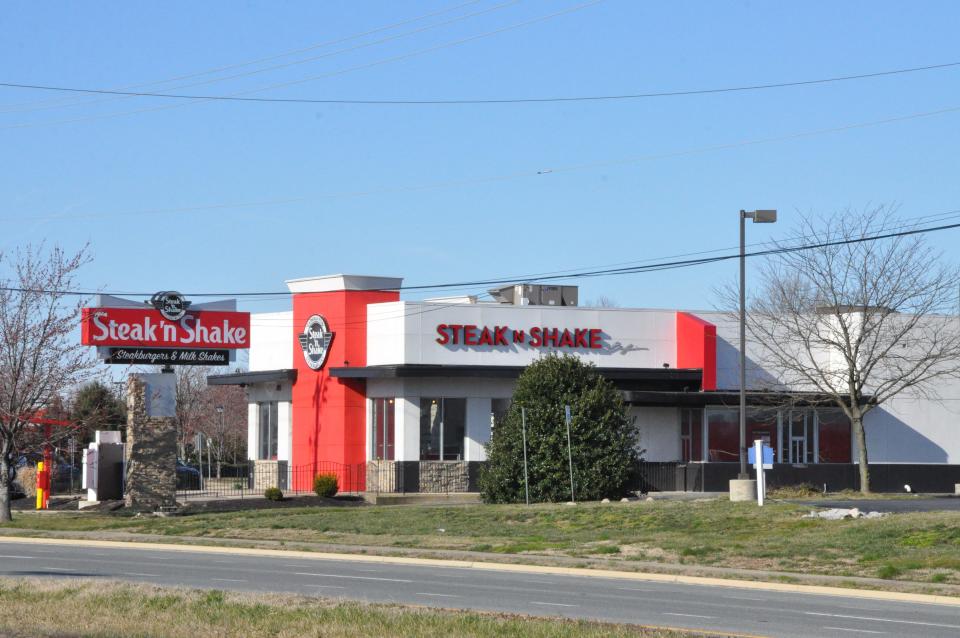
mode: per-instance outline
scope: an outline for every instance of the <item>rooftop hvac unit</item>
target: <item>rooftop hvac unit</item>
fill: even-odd
[[[514,284],[500,288],[492,289],[488,291],[494,299],[500,303],[514,305],[541,305],[564,306],[576,306],[578,302],[578,288],[574,286],[562,286],[531,284]]]
[[[558,306],[562,305],[562,301],[561,286],[551,286],[543,285],[540,290],[540,300],[542,305]]]

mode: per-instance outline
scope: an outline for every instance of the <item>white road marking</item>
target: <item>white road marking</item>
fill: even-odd
[[[397,579],[378,577],[352,576],[335,574],[311,573],[295,572],[294,575],[298,575],[333,578],[354,579],[390,582],[407,583],[411,583],[415,581],[404,579]]]
[[[52,571],[69,572],[76,571],[75,569],[67,568],[45,567],[41,567],[40,569],[47,571]]]
[[[690,614],[680,613],[676,613],[664,612],[663,615],[675,616],[680,617],[685,617],[705,619],[714,619],[717,618],[713,616]]]
[[[226,582],[243,583],[247,582],[246,580],[236,579],[213,578],[209,579],[212,581]]]
[[[145,573],[127,572],[123,572],[122,575],[136,576],[143,577],[159,577],[159,574]]]
[[[38,557],[32,556],[7,555],[0,555],[0,558],[9,559],[35,559]]]
[[[819,612],[803,612],[806,614],[816,616],[842,618],[846,619],[903,624],[955,629],[960,629],[960,625],[955,625],[936,623],[890,619],[849,615],[825,613]]]
[[[344,589],[346,588],[342,586],[322,585],[309,584],[305,586],[316,588],[329,588],[340,589]]]
[[[453,595],[447,594],[434,593],[424,592],[416,592],[415,595],[430,596],[450,598],[462,598],[462,596]]]
[[[765,601],[765,599],[757,597],[737,596],[721,596],[722,598],[736,600],[759,601]]]
[[[539,605],[553,606],[566,607],[577,607],[577,605],[569,604],[554,603],[537,601],[531,601],[530,604]]]
[[[523,582],[536,584],[540,584],[553,585],[557,583],[550,581],[539,580],[529,579],[517,579]]]
[[[823,629],[837,631],[852,632],[856,633],[879,634],[885,634],[886,632],[859,629],[855,629],[825,626]]]

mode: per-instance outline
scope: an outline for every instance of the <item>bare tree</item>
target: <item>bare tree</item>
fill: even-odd
[[[809,390],[822,394],[849,417],[857,446],[861,491],[871,491],[864,417],[868,412],[906,390],[936,400],[935,380],[960,374],[960,335],[955,316],[947,316],[956,309],[958,269],[945,263],[922,235],[908,235],[876,240],[871,238],[892,228],[903,230],[890,209],[882,206],[862,213],[851,211],[819,219],[810,217],[803,219],[798,232],[778,246],[818,245],[810,249],[777,253],[760,268],[760,285],[752,297],[747,324],[759,365],[778,377],[784,388]]]
[[[604,308],[619,308],[620,304],[614,299],[605,295],[601,295],[593,299],[587,301],[584,305],[585,307]]]
[[[176,380],[176,419],[178,454],[179,458],[185,458],[187,445],[197,432],[202,432],[204,428],[205,412],[205,401],[204,392],[206,388],[206,372],[204,367],[198,366],[179,366],[175,368]]]
[[[83,299],[66,295],[64,291],[75,289],[77,271],[91,260],[86,247],[71,255],[56,247],[48,251],[42,246],[28,246],[11,255],[0,255],[0,268],[10,273],[0,280],[0,522],[11,521],[11,473],[17,441],[32,419],[49,407],[54,400],[85,379],[96,364],[88,349],[80,344],[76,336]]]
[[[238,386],[209,386],[204,390],[203,431],[207,439],[216,462],[217,479],[221,474],[221,464],[232,455],[235,461],[241,444],[245,453],[245,445],[247,426],[247,405],[244,390]]]

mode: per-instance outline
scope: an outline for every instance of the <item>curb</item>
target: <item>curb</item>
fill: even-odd
[[[83,547],[115,548],[268,557],[289,557],[325,561],[349,561],[369,563],[468,569],[544,575],[546,574],[692,585],[840,597],[903,602],[960,607],[960,598],[939,595],[842,588],[838,587],[777,583],[719,578],[581,568],[539,566],[489,562],[365,555],[359,554],[260,549],[117,541],[57,539],[26,537],[0,537],[0,544],[11,543],[42,545],[71,545]]]

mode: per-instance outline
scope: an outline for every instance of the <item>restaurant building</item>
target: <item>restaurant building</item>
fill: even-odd
[[[252,315],[249,372],[210,377],[210,383],[245,385],[249,404],[248,454],[256,464],[307,469],[304,478],[324,469],[338,472],[353,490],[433,491],[441,480],[448,491],[475,491],[477,472],[497,417],[508,409],[515,381],[525,366],[548,353],[567,353],[591,363],[620,389],[640,430],[640,446],[648,463],[673,464],[676,469],[662,489],[726,489],[726,481],[736,476],[739,444],[737,323],[721,312],[581,306],[577,287],[519,284],[492,291],[492,302],[466,296],[407,302],[399,297],[402,278],[338,275],[289,280],[292,310]],[[831,483],[830,488],[854,487],[856,450],[847,418],[818,395],[801,391],[775,391],[777,372],[759,368],[753,355],[763,344],[747,344],[747,440],[764,439],[775,449],[775,470],[786,480]],[[947,485],[960,462],[960,447],[954,401],[932,402],[905,394],[871,411],[866,418],[871,463],[903,466],[888,479],[894,482],[937,464],[938,481]],[[288,469],[291,482],[306,481]]]

